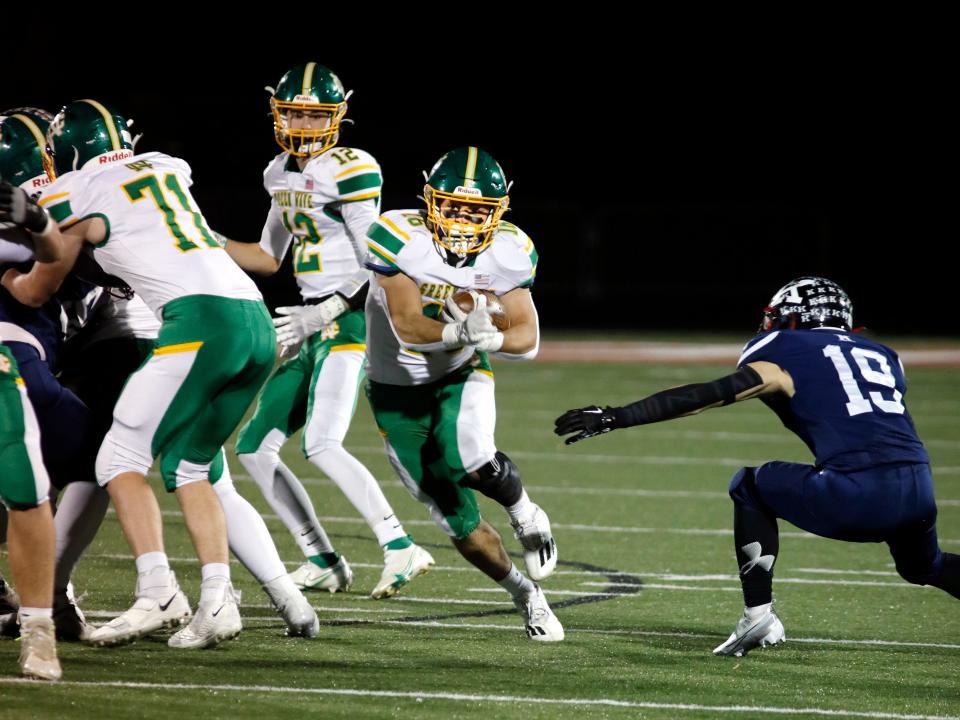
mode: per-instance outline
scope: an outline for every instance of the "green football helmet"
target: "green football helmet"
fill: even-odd
[[[346,100],[349,96],[337,75],[324,66],[312,61],[292,68],[282,77],[276,90],[267,88],[272,94],[270,101],[276,141],[287,152],[297,157],[313,157],[336,145],[339,138],[339,129],[347,110]]]
[[[39,191],[54,179],[53,168],[50,156],[46,152],[46,132],[53,115],[47,111],[35,108],[23,107],[0,112],[0,178],[24,189],[29,195]]]
[[[482,149],[471,146],[458,148],[447,153],[436,163],[430,173],[425,175],[424,199],[427,206],[427,218],[437,245],[459,256],[482,251],[491,243],[500,221],[509,204],[509,187],[501,167],[494,158]]]
[[[133,156],[136,139],[132,138],[127,126],[131,124],[121,115],[92,99],[82,99],[66,105],[51,121],[47,131],[47,147],[53,158],[55,173],[59,175],[91,165],[99,165]]]

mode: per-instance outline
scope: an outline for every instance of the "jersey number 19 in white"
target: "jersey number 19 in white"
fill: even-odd
[[[896,381],[886,357],[878,352],[858,347],[851,348],[849,354],[855,362],[862,380],[869,385],[877,385],[893,389],[892,400],[884,399],[879,391],[868,391],[869,399],[865,397],[859,382],[839,345],[830,345],[823,348],[823,354],[832,361],[848,399],[846,406],[849,415],[853,416],[874,411],[871,403],[885,413],[903,414],[906,410],[901,401],[902,393],[895,389]],[[871,366],[871,360],[876,363],[877,369]]]

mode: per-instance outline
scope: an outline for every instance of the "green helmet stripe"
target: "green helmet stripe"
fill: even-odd
[[[111,114],[103,105],[96,101],[91,99],[85,99],[80,101],[87,103],[95,108],[103,117],[106,123],[107,129],[109,133],[113,150],[121,150],[120,137],[118,130]]]
[[[316,64],[315,62],[310,62],[306,64],[304,71],[302,85],[302,95],[312,95],[311,89],[314,71]]]
[[[475,187],[475,179],[477,160],[477,148],[471,145],[468,149],[468,153],[465,172],[465,177],[468,187]]]
[[[46,146],[45,134],[33,120],[29,116],[21,114],[16,114],[11,117],[20,121],[31,133],[34,137],[38,146],[43,150]]]

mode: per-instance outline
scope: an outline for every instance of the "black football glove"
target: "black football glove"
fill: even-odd
[[[20,188],[4,181],[0,183],[0,220],[6,220],[35,233],[41,233],[46,229],[49,217],[46,211],[42,208]]]
[[[595,405],[577,409],[569,410],[555,420],[555,433],[560,436],[576,433],[565,439],[565,444],[569,445],[584,439],[608,432],[617,428],[615,413],[612,407],[601,408]]]

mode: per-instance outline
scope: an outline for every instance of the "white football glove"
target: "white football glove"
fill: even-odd
[[[442,333],[442,340],[445,347],[454,348],[472,345],[481,351],[494,352],[499,350],[504,340],[503,333],[497,330],[486,310],[486,298],[479,294],[475,299],[475,306],[472,312],[465,314],[458,310],[465,317],[462,321],[445,324]]]
[[[272,320],[277,332],[277,341],[282,346],[300,345],[305,339],[318,332],[326,325],[332,322],[349,308],[345,300],[338,293],[314,306],[277,307],[276,311],[279,316]]]

